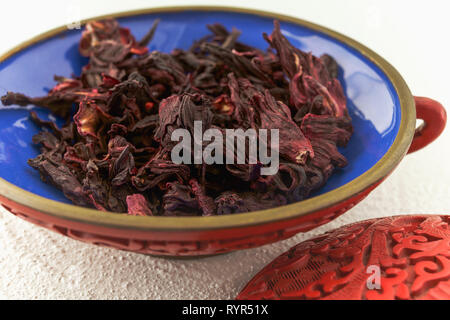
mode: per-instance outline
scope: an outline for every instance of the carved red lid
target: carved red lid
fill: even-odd
[[[253,299],[413,299],[450,299],[450,216],[402,216],[374,219],[347,225],[310,240],[300,243],[277,258],[256,275],[246,286],[238,296],[238,300]]]

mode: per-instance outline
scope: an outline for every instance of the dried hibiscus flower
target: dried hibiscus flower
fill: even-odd
[[[114,19],[88,22],[79,42],[79,54],[89,58],[79,77],[69,78],[55,76],[56,85],[46,96],[33,98],[20,93],[9,92],[0,99],[4,105],[34,105],[46,108],[67,121],[60,129],[54,122],[41,120],[33,110],[30,114],[31,120],[44,130],[33,137],[33,143],[40,145],[41,154],[27,162],[39,172],[43,180],[56,186],[75,204],[120,213],[138,216],[206,216],[241,213],[274,207],[302,200],[324,185],[335,169],[346,166],[347,161],[338,149],[348,143],[353,130],[342,87],[338,79],[339,67],[329,54],[318,57],[294,47],[282,33],[279,22],[275,21],[272,35],[263,34],[269,45],[267,52],[239,42],[240,31],[233,29],[229,31],[220,24],[208,25],[211,34],[198,40],[188,50],[176,49],[170,54],[157,51],[149,52],[147,45],[156,32],[157,20],[142,39],[138,40]],[[251,162],[249,153],[244,153],[245,163],[210,164],[206,163],[180,164],[170,160],[175,144],[171,135],[178,129],[184,129],[194,136],[212,131],[224,134],[230,129],[279,130],[279,144],[275,151],[280,154],[279,170],[274,175],[262,175],[264,164],[258,161]],[[241,156],[227,149],[228,138],[217,142],[214,156],[225,155],[234,161]],[[258,135],[248,144],[263,143],[262,135]],[[183,156],[196,158],[195,148]],[[200,120],[201,128],[195,127]]]

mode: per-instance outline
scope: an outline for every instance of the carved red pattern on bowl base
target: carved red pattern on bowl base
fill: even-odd
[[[74,239],[93,244],[145,254],[174,257],[184,256],[188,257],[205,256],[225,253],[238,250],[252,248],[287,239],[301,232],[306,232],[329,222],[346,212],[366,197],[378,184],[375,184],[363,192],[334,206],[294,219],[255,226],[248,226],[239,228],[227,229],[179,232],[143,232],[138,230],[114,228],[68,220],[43,213],[22,205],[0,196],[0,202],[4,208],[16,216],[33,223]]]

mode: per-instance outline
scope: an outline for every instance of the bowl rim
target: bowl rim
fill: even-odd
[[[384,179],[397,165],[405,155],[413,139],[415,128],[416,115],[414,99],[406,83],[397,70],[383,58],[373,51],[360,43],[344,35],[330,29],[302,19],[272,12],[251,9],[223,6],[168,6],[119,12],[86,19],[80,22],[82,26],[89,21],[112,17],[119,18],[149,14],[188,11],[217,11],[249,14],[277,19],[281,21],[297,24],[330,37],[354,49],[378,67],[391,82],[398,95],[401,111],[401,117],[399,131],[393,143],[386,153],[374,166],[364,173],[346,184],[321,195],[291,204],[274,208],[238,214],[206,217],[189,217],[133,216],[97,210],[51,200],[22,189],[0,177],[0,195],[16,203],[48,215],[67,220],[110,228],[135,229],[142,231],[174,231],[193,232],[205,230],[239,228],[259,225],[293,219],[326,209],[355,196]],[[0,56],[0,63],[32,45],[57,35],[67,30],[67,26],[61,26],[36,36],[16,46]]]

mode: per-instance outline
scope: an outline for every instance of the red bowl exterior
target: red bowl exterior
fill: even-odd
[[[226,253],[236,250],[252,248],[286,239],[291,237],[300,232],[305,232],[332,221],[353,207],[366,197],[381,181],[358,194],[331,207],[294,219],[260,225],[229,229],[191,231],[181,232],[153,232],[122,228],[113,228],[92,224],[88,224],[52,216],[32,209],[0,196],[0,202],[4,208],[13,214],[23,219],[74,239],[93,244],[145,254],[164,256],[202,256]]]

